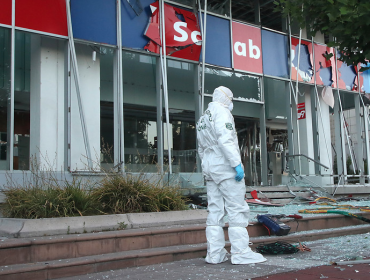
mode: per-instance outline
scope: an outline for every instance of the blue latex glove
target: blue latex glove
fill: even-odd
[[[240,181],[244,178],[244,171],[240,163],[239,165],[235,167],[235,172],[236,170],[237,174],[235,177],[235,180],[239,182]]]

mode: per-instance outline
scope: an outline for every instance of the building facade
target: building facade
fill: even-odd
[[[4,184],[8,175],[16,176],[36,169],[79,174],[86,172],[106,170],[147,173],[201,174],[201,167],[196,150],[196,122],[211,100],[213,89],[223,84],[234,92],[234,108],[233,113],[248,185],[278,185],[295,175],[319,185],[329,185],[339,181],[344,184],[348,182],[348,157],[355,178],[365,185],[369,172],[368,106],[365,98],[370,86],[367,71],[360,73],[357,67],[349,66],[341,62],[335,50],[326,46],[326,36],[320,34],[312,38],[276,12],[272,1],[264,0],[193,1],[189,0],[160,1],[146,0],[127,1],[103,0],[1,0],[0,17],[0,183]]]

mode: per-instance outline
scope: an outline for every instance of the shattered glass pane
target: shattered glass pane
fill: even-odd
[[[250,101],[252,102],[261,100],[261,88],[260,81],[259,77],[230,71],[210,68],[206,68],[205,73],[205,94],[212,94],[215,88],[222,85],[226,87],[230,88],[234,96],[233,100],[244,101]]]
[[[142,12],[143,10],[140,0],[127,0],[127,1],[137,16],[139,16]]]
[[[292,49],[292,54],[293,58],[292,63],[295,68],[297,68],[298,64],[298,52],[299,54],[299,67],[298,71],[300,76],[301,76],[302,80],[307,82],[311,81],[313,75],[313,71],[310,57],[310,53],[307,45],[301,44],[297,50],[297,46],[294,52]]]

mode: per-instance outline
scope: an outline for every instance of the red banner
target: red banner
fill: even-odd
[[[2,24],[11,25],[12,23],[12,0],[1,0],[0,9],[0,23]]]
[[[201,33],[198,24],[198,20],[194,13],[183,9],[177,8],[167,4],[164,4],[165,24],[165,35],[166,51],[167,55],[180,58],[199,61],[199,58],[201,50]],[[159,49],[161,45],[160,36],[160,19],[159,4],[158,1],[150,5],[152,15],[146,30],[144,34],[151,40],[148,43],[144,48],[152,52],[159,53]]]
[[[233,53],[234,64],[234,68],[240,70],[262,74],[262,55],[261,36],[261,32],[260,28],[254,27],[236,22],[232,22]]]
[[[16,26],[19,27],[60,35],[68,36],[67,22],[66,13],[66,4],[65,0],[56,0],[52,1],[48,0],[16,0]]]

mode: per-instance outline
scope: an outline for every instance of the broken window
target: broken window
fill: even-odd
[[[232,91],[234,96],[233,99],[243,101],[261,101],[261,93],[260,78],[256,76],[249,75],[230,71],[211,68],[206,67],[205,76],[205,94],[212,94],[215,88],[221,85],[228,87]]]
[[[291,61],[292,71],[291,75],[292,79],[297,80],[297,70],[298,72],[298,80],[306,82],[313,82],[313,76],[312,55],[312,43],[302,40],[300,46],[298,38],[292,38],[291,55]]]
[[[255,14],[259,12],[259,11],[255,9],[259,7],[255,5],[256,1],[254,0],[233,0],[231,10],[232,8],[232,18],[238,20],[256,24],[258,24],[258,20],[256,18]]]
[[[335,49],[327,47],[323,45],[314,44],[315,52],[315,70],[316,84],[319,85],[331,86],[333,84],[334,80],[333,69],[335,69],[334,50]]]
[[[260,0],[260,14],[262,26],[265,27],[275,30],[281,31],[285,31],[286,21],[286,19],[282,17],[282,16],[281,12],[275,10],[276,4],[275,6],[274,1],[270,0]]]

